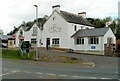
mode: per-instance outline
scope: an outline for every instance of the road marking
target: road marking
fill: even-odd
[[[32,73],[29,71],[22,71],[26,73]]]
[[[74,76],[72,77],[78,78],[80,76]]]
[[[110,78],[100,78],[103,79],[112,79]]]
[[[9,73],[1,74],[0,76],[2,76],[12,74],[20,71],[16,70],[10,70],[13,72]]]
[[[86,79],[98,79],[95,77],[90,77],[78,76],[71,76],[75,78]]]
[[[98,79],[95,77],[87,77],[90,79]]]
[[[37,74],[42,74],[44,73],[38,72],[34,72]]]
[[[8,73],[0,75],[1,76],[8,75],[9,74],[13,74],[11,73]]]
[[[60,76],[65,77],[69,75],[57,75]]]
[[[55,76],[55,74],[47,73],[46,74],[46,75],[50,75]]]

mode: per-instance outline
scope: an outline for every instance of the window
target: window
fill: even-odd
[[[23,32],[24,31],[20,30],[20,35],[18,36],[23,36]]]
[[[8,40],[11,42],[9,43],[11,47],[12,45],[12,40]]]
[[[53,19],[54,21],[56,17],[53,17]]]
[[[77,31],[77,27],[78,26],[74,25],[74,30]]]
[[[97,37],[96,37],[89,38],[89,42],[88,40],[89,44],[99,44],[99,38]]]
[[[84,38],[76,38],[75,40],[75,44],[84,44]]]
[[[33,34],[37,34],[37,27],[34,27],[33,30]]]
[[[59,38],[53,38],[52,40],[52,44],[55,45],[59,45]]]
[[[81,29],[84,29],[86,27],[82,26],[81,25]]]
[[[36,44],[36,39],[31,39],[31,44]]]
[[[112,42],[112,37],[108,37],[107,40],[107,44],[111,44]]]

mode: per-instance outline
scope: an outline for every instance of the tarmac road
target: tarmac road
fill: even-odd
[[[117,66],[113,66],[114,60],[113,63],[111,62],[113,61],[109,62],[111,63],[107,65],[107,64],[105,65],[106,62],[105,61],[103,65],[99,65],[102,64],[102,63],[100,63],[98,65],[94,67],[87,67],[87,65],[81,65],[75,64],[77,65],[73,64],[69,63],[70,64],[58,63],[53,63],[55,64],[41,62],[37,62],[22,60],[5,59],[3,59],[2,62],[2,74],[0,76],[2,76],[3,79],[118,79],[118,68]],[[103,62],[104,59],[108,61],[110,60],[110,57],[104,57],[102,60],[102,62]],[[111,57],[111,60],[112,60],[116,59],[113,57]],[[103,57],[99,56],[97,56],[101,58]],[[92,57],[94,57],[93,55]]]

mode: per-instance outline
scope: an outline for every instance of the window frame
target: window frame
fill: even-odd
[[[99,37],[91,37],[89,38],[88,39],[88,44],[99,44]]]
[[[31,44],[36,44],[37,43],[36,39],[31,39]],[[34,40],[34,41],[33,42],[33,40]]]
[[[52,45],[59,45],[60,43],[60,39],[58,38],[52,38]]]
[[[82,36],[82,38],[75,38],[75,44],[78,45],[84,45],[85,44],[85,40]]]
[[[74,31],[77,31],[77,25],[74,25]]]
[[[37,27],[33,27],[33,34],[37,34]]]

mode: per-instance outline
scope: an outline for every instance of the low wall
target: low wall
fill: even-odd
[[[104,55],[104,51],[96,51],[92,50],[94,51],[88,50],[84,51],[86,50],[76,50],[73,52],[78,53],[91,54],[100,55]]]

